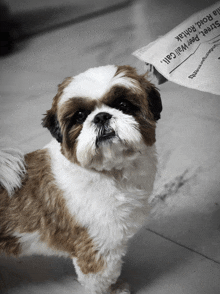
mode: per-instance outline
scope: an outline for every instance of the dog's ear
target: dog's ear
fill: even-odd
[[[42,121],[43,128],[44,127],[48,128],[48,129],[54,138],[60,143],[62,142],[62,137],[61,128],[59,122],[57,118],[56,112],[53,111],[53,109],[49,109],[51,110],[48,110],[45,116]]]
[[[153,115],[155,121],[159,120],[160,118],[160,114],[162,110],[162,103],[159,91],[158,90],[155,86],[155,85],[148,81],[148,73],[145,74],[140,76],[139,77],[139,81],[144,90],[145,90],[147,97],[149,108],[151,112]]]
[[[160,115],[160,114],[162,110],[162,103],[159,91],[157,89],[155,86],[151,85],[150,89],[147,94],[148,96],[148,101],[150,110],[152,113],[154,117],[155,121],[159,120],[161,116]]]
[[[136,70],[133,68],[129,66],[119,66],[116,75],[122,72],[124,72],[126,77],[136,80],[140,83],[142,90],[146,91],[148,103],[150,111],[153,115],[155,121],[159,120],[160,118],[160,114],[162,110],[162,103],[158,89],[148,80],[148,72],[142,75],[138,75]]]
[[[62,94],[64,89],[72,80],[71,76],[67,78],[66,77],[62,83],[58,85],[58,91],[56,95],[53,100],[52,107],[50,110],[48,110],[45,116],[42,121],[42,126],[48,128],[53,137],[60,143],[62,143],[63,136],[62,135],[61,129],[57,116],[57,104],[59,99]]]

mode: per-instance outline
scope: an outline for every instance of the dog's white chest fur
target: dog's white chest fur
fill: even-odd
[[[106,250],[112,249],[120,246],[138,230],[143,223],[149,210],[148,199],[152,190],[156,171],[156,162],[155,146],[147,147],[144,155],[140,154],[132,163],[128,164],[127,168],[122,171],[115,171],[115,175],[104,174],[93,170],[88,170],[68,161],[60,152],[60,145],[54,140],[45,147],[49,149],[52,160],[52,171],[60,189],[63,190],[69,212],[73,215],[80,224],[87,228],[90,236],[95,242],[99,249],[101,254]],[[119,176],[120,181],[116,180]]]

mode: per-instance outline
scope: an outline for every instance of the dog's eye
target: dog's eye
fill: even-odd
[[[78,123],[83,123],[86,119],[88,115],[88,112],[87,112],[83,110],[80,110],[76,112],[74,116],[75,122]]]
[[[73,115],[71,117],[69,113],[69,116],[66,121],[67,125],[67,128],[70,129],[75,125],[77,124],[81,124],[85,121],[87,117],[90,113],[90,111],[84,110],[79,110]]]
[[[114,107],[119,110],[120,110],[125,113],[127,114],[131,114],[138,110],[138,107],[133,104],[129,101],[125,99],[121,99],[117,101],[116,101],[113,106]]]
[[[128,102],[124,100],[122,100],[118,105],[118,109],[126,112],[130,109],[129,105],[130,106]]]
[[[70,120],[69,123],[69,127],[71,127],[76,124],[82,124],[86,119],[90,112],[89,112],[85,110],[78,110],[73,116]]]

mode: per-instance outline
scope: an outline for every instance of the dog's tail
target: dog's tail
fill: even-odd
[[[1,186],[7,190],[9,196],[12,196],[15,189],[20,188],[22,185],[22,180],[26,172],[25,165],[24,156],[20,150],[9,148],[8,149],[4,149],[0,150],[0,186]]]

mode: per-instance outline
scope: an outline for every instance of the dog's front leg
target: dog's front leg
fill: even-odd
[[[85,273],[85,271],[79,266],[79,262],[77,258],[73,258],[73,262],[78,277],[78,281],[82,284],[88,292],[86,293],[97,294],[130,294],[129,288],[127,284],[119,282],[116,282],[121,272],[121,263],[122,265],[121,259],[108,259],[103,269],[95,273],[91,272]]]

